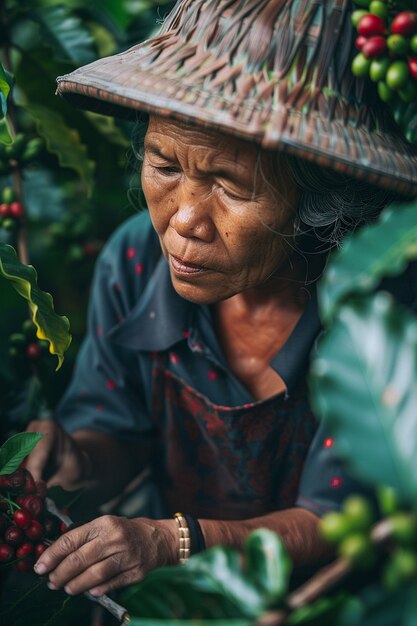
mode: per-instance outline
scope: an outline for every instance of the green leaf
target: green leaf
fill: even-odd
[[[183,566],[163,568],[152,571],[140,584],[129,588],[123,593],[121,602],[140,623],[145,619],[182,620],[191,619],[199,621],[208,619],[243,620],[256,618],[273,602],[279,602],[287,588],[290,566],[286,555],[278,537],[270,531],[261,529],[250,535],[244,549],[244,560],[238,551],[228,547],[214,547],[200,554],[194,556]]]
[[[411,313],[394,302],[389,294],[382,292],[372,297],[367,296],[357,297],[341,307],[337,318],[330,329],[319,343],[318,356],[314,361],[311,370],[311,399],[317,415],[323,418],[327,431],[334,436],[336,453],[345,460],[352,473],[364,481],[375,484],[387,484],[397,489],[400,497],[410,503],[415,502],[417,497],[417,421],[416,417],[417,397],[417,321]]]
[[[90,122],[107,140],[113,144],[126,148],[130,147],[130,141],[116,124],[114,118],[92,112],[84,111],[84,114]]]
[[[10,74],[7,73],[0,63],[0,102],[1,112],[4,118],[7,113],[7,100],[10,92],[11,84],[11,79]]]
[[[22,433],[18,433],[7,440],[0,448],[0,475],[4,475],[12,473],[19,467],[21,463],[43,437],[43,434],[32,432],[26,432]]]
[[[87,189],[88,194],[91,195],[93,184],[93,175],[95,167],[94,162],[88,159],[86,147],[81,142],[78,132],[68,127],[61,115],[39,104],[28,104],[27,110],[34,116],[39,134],[45,139],[46,145],[48,150],[57,156],[61,166],[70,168],[77,172]]]
[[[34,324],[36,325],[38,338],[48,340],[50,344],[49,351],[58,357],[58,369],[62,365],[64,353],[69,346],[72,338],[69,333],[69,323],[66,317],[57,315],[54,310],[52,296],[48,293],[44,292],[38,287],[36,270],[32,266],[22,264],[17,257],[15,250],[9,245],[0,242],[0,275],[9,280],[17,292],[28,301]]]
[[[402,272],[410,260],[417,258],[417,222],[416,218],[417,202],[409,204],[402,204],[394,205],[382,213],[380,220],[374,225],[363,228],[355,234],[346,239],[341,250],[332,257],[329,268],[319,288],[319,299],[322,319],[328,322],[334,317],[339,306],[353,293],[366,293],[374,290],[384,276],[392,276]]]
[[[13,142],[10,129],[9,124],[7,117],[6,118],[0,119],[0,143],[7,145],[11,145]]]
[[[275,533],[266,529],[259,529],[251,534],[246,543],[244,556],[245,560],[245,570],[249,579],[264,597],[272,603],[276,603],[287,593],[292,564],[282,542]]]
[[[93,40],[89,32],[83,25],[80,19],[71,13],[69,9],[61,3],[54,5],[41,7],[33,10],[32,16],[40,23],[43,33],[46,42],[50,44],[54,49],[58,59],[65,60],[69,60],[78,65],[85,64],[95,60],[96,56],[93,44]]]

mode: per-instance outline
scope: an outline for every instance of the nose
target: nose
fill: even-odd
[[[187,238],[194,238],[199,239],[207,243],[213,241],[215,234],[215,226],[212,218],[211,209],[212,200],[210,198],[210,194],[204,184],[196,183],[184,178],[178,191],[177,200],[177,209],[171,219],[171,225],[180,236]]]

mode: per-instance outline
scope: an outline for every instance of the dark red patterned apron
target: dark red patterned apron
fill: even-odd
[[[161,447],[156,457],[158,462],[154,470],[169,513],[181,510],[200,518],[225,519],[243,519],[262,515],[274,510],[291,507],[296,499],[300,477],[307,452],[317,427],[317,423],[308,405],[305,385],[286,399],[284,392],[265,400],[236,407],[216,405],[169,371],[163,357],[156,355],[153,374],[153,402],[152,413],[158,432],[158,439]]]

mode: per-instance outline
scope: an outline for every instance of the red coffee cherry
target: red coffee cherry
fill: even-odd
[[[27,346],[26,353],[27,357],[31,360],[37,361],[41,356],[42,354],[42,349],[39,343],[31,343]]]
[[[23,205],[19,202],[12,202],[10,205],[10,213],[13,218],[18,219],[22,219],[24,216],[24,212]]]
[[[59,532],[59,523],[57,519],[57,518],[51,516],[47,516],[44,521],[43,526],[44,524],[44,533],[47,538],[54,538]]]
[[[13,519],[15,523],[19,528],[24,529],[28,528],[32,520],[30,513],[26,510],[22,509],[18,509],[20,510],[15,511],[13,515]]]
[[[36,494],[42,498],[45,498],[47,493],[47,486],[45,481],[41,480],[40,480],[35,483],[36,485]]]
[[[12,560],[15,554],[13,547],[9,545],[4,543],[0,543],[0,562],[6,562]]]
[[[36,494],[37,488],[36,489],[36,484],[32,475],[29,471],[27,471],[25,479],[25,484],[23,490],[24,494],[29,494],[27,495]]]
[[[63,534],[68,531],[68,526],[63,522],[61,522],[59,528],[60,528],[60,532]]]
[[[27,470],[23,468],[18,468],[16,471],[8,475],[8,490],[14,493],[16,493],[23,490],[25,483]]]
[[[9,526],[4,533],[4,538],[6,543],[13,546],[18,546],[22,544],[24,540],[24,535],[22,529],[16,526]]]
[[[30,556],[20,560],[13,564],[13,568],[18,571],[23,572],[27,572],[32,570],[35,562],[35,558],[31,556]]]
[[[32,520],[31,523],[28,528],[26,528],[24,532],[27,537],[33,541],[37,541],[42,537],[43,533],[44,530],[42,525],[39,521],[35,520]]]
[[[16,553],[16,557],[19,558],[24,558],[32,554],[34,549],[32,543],[26,542],[21,545],[21,546],[17,548]]]
[[[405,11],[400,13],[396,16],[392,22],[391,27],[391,33],[398,34],[407,37],[409,37],[414,34],[417,30],[417,13],[410,11]]]
[[[10,209],[10,205],[6,203],[1,203],[0,206],[0,217],[2,218],[6,218],[11,216]]]
[[[376,36],[369,38],[362,48],[362,53],[369,59],[377,58],[381,56],[385,53],[387,49],[387,45],[385,37],[381,36]]]
[[[45,544],[43,543],[39,543],[35,545],[34,549],[34,553],[36,558],[39,558],[47,548],[48,546]]]
[[[37,495],[26,495],[19,499],[19,503],[22,508],[28,512],[32,518],[37,518],[41,516],[43,512],[44,508],[44,499]]]
[[[417,80],[417,59],[409,59],[408,61],[408,65],[410,73],[413,78]]]
[[[363,46],[368,42],[368,38],[363,36],[360,36],[355,39],[355,45],[357,49],[362,50]]]
[[[368,14],[363,16],[360,20],[358,24],[358,31],[359,35],[366,37],[370,37],[378,35],[383,35],[385,32],[385,24],[384,20],[380,17],[372,14]]]

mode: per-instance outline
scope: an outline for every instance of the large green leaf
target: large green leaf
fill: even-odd
[[[353,293],[361,293],[373,291],[384,276],[399,274],[411,259],[417,258],[417,202],[411,204],[393,205],[383,213],[380,219],[376,224],[363,228],[355,234],[346,239],[341,250],[333,256],[329,267],[319,289],[321,316],[324,321],[328,321],[333,318],[340,304]]]
[[[43,436],[42,434],[33,432],[26,432],[24,433],[18,433],[7,440],[0,448],[0,475],[4,475],[9,474],[15,471],[26,457],[33,449]]]
[[[379,584],[371,584],[366,586],[357,596],[357,600],[360,604],[361,611],[350,611],[348,606],[345,607],[345,611],[341,614],[340,619],[337,624],[341,626],[414,626],[417,622],[417,597],[415,584],[411,583],[406,584],[402,583],[395,591],[388,591]]]
[[[81,142],[79,135],[77,131],[68,127],[61,115],[39,104],[28,104],[27,108],[35,119],[39,134],[45,139],[46,145],[48,150],[56,155],[61,166],[70,168],[76,171],[86,186],[88,193],[91,194],[93,185],[93,176],[95,165],[93,161],[89,160],[86,148]]]
[[[58,59],[69,60],[78,65],[85,64],[95,60],[96,56],[92,37],[79,18],[73,14],[63,3],[36,8],[31,14],[41,25],[45,41],[51,45],[55,51]]]
[[[58,369],[63,361],[63,354],[70,345],[71,339],[69,332],[69,323],[66,317],[57,315],[54,310],[52,296],[48,293],[44,292],[38,287],[36,270],[32,266],[22,264],[17,257],[15,250],[10,246],[0,242],[0,275],[9,280],[18,293],[28,301],[34,322],[37,328],[37,338],[48,340],[50,344],[49,351],[58,357]]]
[[[162,568],[152,571],[141,583],[126,590],[122,597],[122,604],[126,606],[132,616],[141,622],[143,618],[164,619],[164,620],[253,619],[262,613],[267,607],[280,601],[287,587],[289,572],[288,559],[277,535],[267,530],[259,530],[251,534],[245,546],[243,563],[240,552],[229,547],[214,547],[191,558],[184,566]],[[254,576],[250,571],[252,565],[257,570]],[[266,583],[266,575],[271,577],[271,581]]]
[[[415,504],[417,496],[417,320],[410,312],[394,302],[389,294],[382,292],[372,296],[360,296],[341,306],[338,316],[331,328],[319,343],[318,355],[311,367],[311,399],[317,414],[323,418],[328,432],[334,435],[336,452],[344,459],[352,472],[364,481],[375,484],[387,484],[396,488],[404,500]]]

